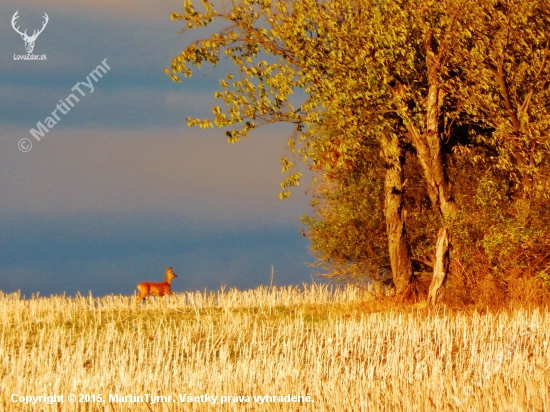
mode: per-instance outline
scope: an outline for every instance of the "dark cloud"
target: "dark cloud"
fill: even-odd
[[[49,115],[60,99],[65,99],[77,83],[86,80],[86,76],[105,59],[111,69],[95,84],[95,92],[84,97],[70,116],[61,124],[60,128],[96,125],[131,128],[183,125],[185,116],[195,117],[210,112],[210,108],[215,102],[213,95],[218,86],[217,80],[227,68],[228,62],[223,62],[219,68],[207,68],[192,79],[178,85],[170,80],[162,70],[170,65],[170,59],[179,53],[186,43],[190,41],[189,35],[182,36],[177,33],[182,24],[171,22],[147,21],[123,18],[119,15],[88,14],[56,9],[49,13],[50,19],[47,27],[37,40],[34,53],[47,55],[47,61],[27,61],[13,60],[13,54],[24,54],[24,43],[20,37],[11,27],[10,21],[13,13],[8,7],[2,7],[5,12],[1,21],[0,34],[3,40],[0,47],[0,73],[0,92],[10,99],[2,99],[0,106],[0,123],[8,123],[25,126],[35,124]],[[28,6],[19,13],[40,16],[42,12]],[[178,105],[169,104],[175,94],[183,95]]]
[[[20,153],[17,148],[17,141],[24,137],[32,138],[27,129],[6,129],[0,129],[0,187],[3,194],[0,198],[0,210],[89,212],[99,210],[116,211],[125,210],[148,211],[154,210],[175,211],[185,210],[203,216],[217,216],[226,220],[254,220],[263,216],[282,222],[293,221],[307,206],[307,198],[299,187],[289,201],[279,201],[280,182],[284,176],[280,172],[280,159],[286,152],[284,146],[285,138],[290,131],[277,128],[259,130],[250,137],[234,145],[229,144],[219,130],[206,130],[185,128],[130,130],[97,129],[59,130],[54,128],[38,142],[33,142],[33,149],[28,153]],[[303,182],[308,184],[307,175]]]
[[[312,280],[305,263],[308,259],[306,242],[301,238],[295,226],[247,225],[230,228],[220,228],[175,215],[168,217],[162,214],[133,215],[97,213],[65,216],[23,215],[0,219],[0,231],[3,246],[0,250],[0,289],[6,293],[18,290],[27,296],[39,292],[43,295],[80,292],[84,294],[91,290],[94,295],[133,293],[138,282],[145,280],[161,280],[166,266],[173,266],[178,278],[174,285],[176,291],[188,290],[217,289],[224,284],[229,287],[248,288],[269,284],[271,265],[275,268],[274,284],[298,284]]]
[[[276,284],[295,284],[310,280],[311,269],[303,263],[312,260],[307,251],[307,241],[299,236],[299,216],[308,209],[308,199],[300,187],[289,201],[279,202],[280,163],[291,128],[279,126],[260,129],[249,138],[235,145],[227,144],[222,130],[187,129],[185,117],[208,117],[219,78],[229,68],[225,60],[217,70],[207,67],[190,80],[175,84],[162,71],[192,38],[204,36],[205,32],[182,36],[177,34],[181,24],[168,21],[168,12],[181,10],[181,1],[160,3],[147,1],[30,1],[23,3],[9,0],[0,4],[0,187],[0,290],[8,292],[20,289],[26,295],[39,291],[44,294],[93,290],[93,294],[132,293],[136,282],[162,277],[165,266],[173,266],[179,276],[175,290],[217,288],[222,284],[244,288],[268,283],[271,264],[275,267]],[[94,86],[94,92],[86,95],[38,143],[28,132],[52,113],[58,103],[105,58],[111,68]],[[9,23],[15,10],[20,10],[20,22],[30,27],[41,24],[42,14],[47,11],[51,21],[37,40],[34,53],[48,55],[47,62],[13,61],[13,54],[24,54],[24,43]],[[20,153],[16,146],[21,138],[31,138],[34,148],[28,153]]]

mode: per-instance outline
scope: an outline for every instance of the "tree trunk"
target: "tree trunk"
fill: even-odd
[[[437,237],[436,248],[436,256],[432,281],[430,285],[428,298],[429,304],[435,306],[438,298],[440,289],[444,283],[448,274],[449,264],[449,257],[451,241],[451,236],[448,227],[444,227],[440,229]]]
[[[441,43],[437,49],[434,40],[433,32],[429,30],[426,34],[425,42],[428,88],[428,94],[426,104],[426,120],[424,133],[420,133],[414,126],[409,126],[409,132],[417,151],[420,163],[423,169],[428,185],[428,192],[433,205],[437,206],[446,225],[452,220],[456,213],[457,207],[452,194],[452,186],[446,172],[446,163],[442,149],[442,133],[440,129],[440,108],[443,103],[443,94],[440,87],[439,78],[440,65],[446,51],[446,45]],[[435,306],[439,292],[447,277],[449,266],[449,255],[451,247],[451,237],[449,228],[445,226],[440,229],[437,239],[433,278],[429,290],[429,303]]]
[[[408,128],[427,182],[429,196],[433,206],[438,208],[446,225],[455,217],[457,209],[456,204],[452,195],[452,187],[445,170],[445,160],[441,150],[441,145],[440,134],[432,129],[433,125],[433,119],[427,122],[428,127],[426,134],[422,134],[410,124]],[[434,272],[430,288],[430,295],[437,296],[439,288],[441,288],[446,280],[449,266],[443,259],[448,259],[451,246],[451,238],[449,228],[445,226],[440,229],[438,236],[434,268]],[[443,230],[445,233],[445,241],[440,244],[440,237]],[[428,97],[428,105],[436,105],[437,102]],[[432,96],[436,93],[431,86],[428,94]],[[428,114],[433,116],[433,111],[428,110]],[[435,304],[435,300],[430,299],[430,303]],[[444,270],[443,274],[437,270]]]
[[[388,138],[384,137],[380,139],[382,150],[382,155],[384,159],[386,170],[384,190],[385,197],[384,210],[386,221],[386,226],[388,241],[388,246],[393,279],[397,295],[406,298],[411,294],[412,267],[409,246],[406,239],[406,230],[405,219],[406,215],[404,205],[404,171],[403,167],[405,158],[405,153],[400,141],[398,138]]]

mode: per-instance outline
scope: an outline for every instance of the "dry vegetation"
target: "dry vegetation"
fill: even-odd
[[[384,308],[384,303],[373,303],[366,292],[356,288],[331,289],[326,286],[313,285],[300,288],[260,288],[248,291],[221,291],[214,293],[182,293],[162,301],[155,300],[135,310],[130,297],[121,296],[68,298],[61,297],[22,299],[16,294],[0,294],[0,409],[4,411],[218,411],[501,411],[550,411],[550,315],[545,308],[474,312],[460,312],[441,309],[434,311],[420,306]],[[109,402],[108,394],[131,395],[172,395],[175,402],[148,404],[144,402]],[[65,403],[25,405],[11,402],[12,394],[29,396],[65,394]],[[276,395],[310,396],[314,403],[254,402],[254,396]],[[216,404],[201,403],[181,404],[177,394],[218,396]],[[101,394],[105,402],[69,403],[66,397],[70,394]],[[250,402],[234,402],[233,395],[250,397]],[[222,395],[230,398],[220,405]]]

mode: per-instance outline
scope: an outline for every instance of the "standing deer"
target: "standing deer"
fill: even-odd
[[[173,295],[173,292],[171,290],[171,282],[173,278],[177,278],[177,275],[172,271],[172,267],[167,267],[165,277],[165,282],[152,283],[150,282],[143,282],[137,285],[137,288],[139,292],[139,295],[136,301],[136,306],[141,300],[145,300],[148,295],[158,296],[161,297],[165,295]]]
[[[43,26],[40,30],[34,30],[32,36],[27,36],[27,29],[23,33],[19,30],[19,26],[17,27],[15,26],[18,15],[18,11],[16,11],[12,18],[12,26],[15,31],[20,34],[22,38],[25,42],[26,49],[29,54],[33,51],[35,44],[36,39],[46,26],[49,20],[48,16],[45,12],[44,16],[45,20]]]

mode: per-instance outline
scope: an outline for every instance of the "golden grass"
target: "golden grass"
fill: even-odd
[[[441,310],[431,311],[420,306],[376,311],[366,292],[353,287],[332,290],[327,286],[312,285],[301,288],[259,288],[255,290],[183,293],[134,308],[132,296],[21,299],[17,294],[0,294],[0,411],[383,411],[550,411],[550,316],[547,309],[525,309],[464,313]],[[175,402],[130,402],[109,401],[109,394],[171,396]],[[64,395],[64,403],[26,405],[10,401],[13,396]],[[255,402],[254,396],[311,396],[311,402]],[[218,396],[215,404],[203,402],[181,403],[177,394]],[[106,402],[68,403],[68,394],[101,395]],[[235,396],[250,396],[250,402],[233,401]]]

